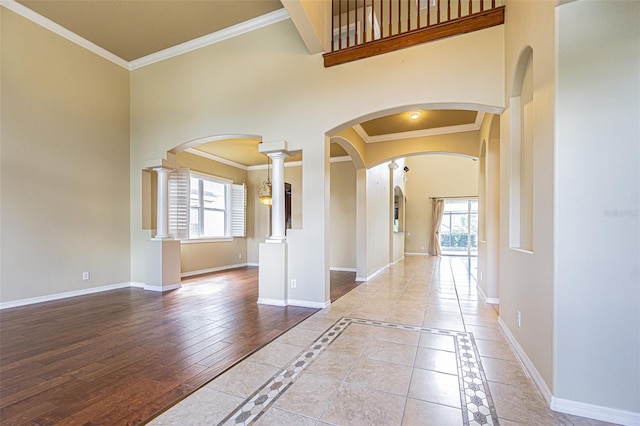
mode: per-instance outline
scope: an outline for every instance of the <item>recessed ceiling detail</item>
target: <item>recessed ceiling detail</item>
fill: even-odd
[[[240,1],[218,0],[162,0],[146,1],[130,0],[116,1],[64,0],[16,0],[21,4],[85,39],[127,61],[132,61],[177,45],[221,30],[283,8],[280,0],[244,0]]]
[[[360,124],[366,133],[371,137],[392,134],[457,126],[466,125],[475,123],[478,115],[478,111],[460,110],[413,110],[406,112],[382,117],[364,122]],[[421,112],[417,118],[412,119],[411,113]]]

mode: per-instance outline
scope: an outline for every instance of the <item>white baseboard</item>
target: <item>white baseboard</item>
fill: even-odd
[[[345,272],[357,272],[357,269],[355,268],[341,267],[330,267],[330,271]]]
[[[551,402],[553,396],[551,391],[541,375],[511,332],[505,322],[499,316],[498,323],[521,359],[527,371],[532,378],[538,389],[549,406],[551,406]]]
[[[552,397],[551,408],[552,410],[564,413],[598,420],[618,424],[631,426],[634,425],[640,425],[640,413],[606,407],[598,406],[560,398]]]
[[[430,254],[429,253],[415,252],[404,252],[405,256],[430,256]]]
[[[227,265],[223,266],[205,269],[193,271],[185,272],[181,273],[181,277],[187,277],[205,274],[221,271],[225,270],[238,268],[250,265],[246,263],[241,263],[239,264]]]
[[[392,263],[391,265],[394,265],[403,260],[404,260],[404,256],[402,256],[402,257]]]
[[[499,298],[491,298],[487,297],[483,290],[479,284],[476,285],[478,292],[486,303],[496,305],[500,305]]]
[[[287,302],[288,305],[302,307],[312,308],[323,309],[329,306],[330,306],[331,302],[330,301],[322,302],[318,302],[302,301],[298,300],[288,299]]]
[[[128,283],[122,283],[96,287],[48,295],[0,303],[0,310],[15,307],[57,300],[67,298],[97,293],[112,290],[130,287],[132,283],[126,282]]]
[[[157,286],[145,285],[143,290],[159,292],[164,292],[178,289],[182,287],[180,283],[175,284],[165,285],[161,286]]]
[[[367,278],[366,277],[362,277],[356,276],[355,281],[358,282],[363,282],[367,280]]]
[[[529,374],[538,388],[547,403],[552,410],[563,413],[629,426],[636,425],[640,425],[640,413],[625,410],[599,406],[555,397],[533,364],[515,338],[500,316],[497,321],[522,360]]]
[[[146,284],[141,282],[131,282],[130,285],[131,287],[140,288],[144,289],[144,288]]]
[[[286,300],[276,299],[262,298],[258,298],[257,303],[260,304],[276,306],[280,306],[283,307],[287,305]]]
[[[372,279],[376,276],[378,275],[388,268],[390,266],[389,264],[381,268],[375,272],[366,277],[366,279],[364,279],[364,281],[368,281]]]
[[[246,266],[259,267],[259,263],[247,263]]]

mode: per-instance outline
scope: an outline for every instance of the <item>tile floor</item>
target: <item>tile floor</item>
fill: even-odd
[[[150,422],[154,425],[391,425],[601,425],[607,424],[550,411],[497,323],[496,309],[479,299],[476,288],[474,259],[449,257],[408,257],[340,298],[327,309],[320,311]]]

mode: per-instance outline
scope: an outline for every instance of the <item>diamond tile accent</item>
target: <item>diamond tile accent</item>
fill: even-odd
[[[455,350],[458,367],[458,378],[463,421],[463,425],[467,426],[476,425],[499,425],[498,420],[484,372],[472,333],[422,327],[356,318],[343,318],[338,321],[293,360],[219,423],[219,426],[226,425],[248,425],[252,423],[270,407],[300,376],[302,372],[352,324],[358,324],[377,327],[407,330],[452,337],[455,343]]]

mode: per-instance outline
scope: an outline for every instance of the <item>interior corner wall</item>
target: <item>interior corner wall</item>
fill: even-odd
[[[553,389],[553,362],[554,342],[553,333],[554,311],[554,217],[554,142],[555,50],[555,1],[508,1],[505,10],[505,103],[507,107],[501,116],[500,167],[500,288],[500,318],[535,369],[534,378],[548,400]],[[510,120],[516,113],[509,108],[518,63],[522,55],[529,47],[533,50],[533,136],[534,157],[533,182],[533,223],[535,232],[533,238],[533,252],[510,248],[510,193],[511,177],[509,168],[511,151]],[[516,324],[517,311],[521,312],[521,328]]]
[[[366,251],[367,259],[367,277],[371,276],[389,265],[390,229],[392,225],[390,212],[389,193],[391,185],[389,167],[389,162],[374,167],[367,170],[367,181],[366,208],[367,222],[366,241],[367,247]]]
[[[428,254],[428,248],[431,240],[432,206],[431,197],[477,196],[478,186],[479,166],[478,162],[466,157],[438,154],[429,154],[410,157],[406,158],[406,164],[410,170],[406,175],[406,219],[405,234],[406,238],[405,249],[406,253],[423,254]]]
[[[334,162],[330,164],[331,181],[330,212],[330,268],[355,270],[356,266],[356,170],[352,161]]]
[[[557,217],[556,349],[555,398],[635,413],[635,422],[629,417],[625,424],[634,424],[640,417],[640,197],[640,69],[640,3],[636,1],[599,2],[578,1],[558,6],[557,155]],[[620,419],[609,418],[614,423],[624,422]]]
[[[2,245],[0,301],[7,302],[130,282],[129,217],[129,91],[130,83],[128,71],[47,30],[1,6],[1,133],[2,147],[1,172],[1,210]],[[90,272],[90,280],[82,281],[83,272]]]

